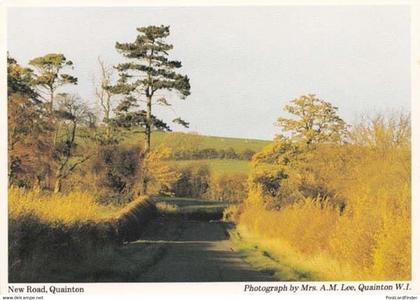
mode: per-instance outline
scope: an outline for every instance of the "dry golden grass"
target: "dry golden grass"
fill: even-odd
[[[383,118],[371,120],[371,124],[360,125],[353,133],[357,134],[354,144],[355,149],[338,153],[321,152],[322,158],[314,156],[316,160],[312,164],[322,176],[323,183],[330,187],[344,200],[346,205],[343,212],[324,202],[321,206],[319,199],[305,199],[277,210],[268,210],[262,206],[264,196],[257,186],[253,186],[243,212],[240,217],[238,228],[242,235],[253,241],[281,261],[300,269],[316,274],[316,279],[331,280],[411,280],[411,169],[409,119],[386,122]],[[348,162],[345,167],[332,168],[321,161],[332,162],[338,154],[345,157]]]
[[[9,218],[17,218],[21,216],[30,214],[36,216],[42,221],[49,223],[54,222],[70,223],[78,221],[97,220],[108,218],[116,217],[121,208],[116,206],[105,206],[97,204],[93,196],[87,193],[81,192],[71,192],[67,194],[55,194],[13,187],[9,188]]]

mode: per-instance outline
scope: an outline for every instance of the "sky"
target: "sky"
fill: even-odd
[[[78,77],[78,86],[62,90],[76,93],[94,106],[94,82],[99,79],[98,55],[109,65],[115,65],[125,60],[115,49],[115,42],[133,42],[137,34],[136,27],[152,25],[170,25],[171,34],[167,41],[175,46],[169,57],[181,61],[183,65],[179,72],[189,75],[192,94],[183,101],[173,94],[168,98],[173,105],[169,108],[159,107],[153,112],[167,122],[179,116],[191,123],[189,131],[207,135],[265,139],[272,139],[280,130],[274,125],[278,117],[288,115],[282,110],[286,103],[304,94],[314,94],[338,107],[340,116],[349,123],[354,123],[361,114],[410,110],[410,12],[408,6],[279,6],[243,7],[161,7],[8,8],[8,52],[23,65],[27,65],[30,59],[50,53],[62,53],[74,63],[74,70],[68,72]],[[174,130],[181,130],[179,126],[173,125]]]

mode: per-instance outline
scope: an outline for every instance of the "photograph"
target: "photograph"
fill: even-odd
[[[17,285],[25,283],[25,291],[49,294],[77,293],[78,283],[240,283],[240,292],[267,292],[269,282],[277,293],[283,287],[292,292],[294,285],[300,291],[388,291],[388,295],[410,294],[408,284],[412,279],[412,82],[411,5],[146,5],[120,6],[111,6],[6,6],[7,96],[7,282],[11,294]]]

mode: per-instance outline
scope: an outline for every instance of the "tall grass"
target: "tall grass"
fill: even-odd
[[[59,221],[67,224],[77,221],[99,220],[116,216],[121,207],[110,205],[99,205],[91,194],[84,192],[73,192],[66,194],[57,194],[14,187],[10,187],[8,192],[9,198],[9,218],[17,218],[21,216],[30,214],[37,217],[44,222],[54,222]]]
[[[390,118],[377,117],[365,121],[354,127],[352,144],[339,146],[339,153],[330,153],[323,151],[313,154],[306,163],[310,166],[317,165],[317,171],[326,176],[321,176],[311,173],[312,182],[318,183],[322,179],[322,184],[333,188],[334,196],[344,200],[344,209],[324,199],[319,199],[315,196],[299,200],[293,204],[270,210],[263,206],[264,194],[257,185],[252,186],[248,200],[239,219],[238,231],[251,238],[281,261],[314,274],[314,279],[331,280],[409,280],[411,276],[411,183],[410,130],[408,117]],[[352,163],[345,163],[343,168],[333,168],[327,163],[335,160],[338,154]],[[300,178],[308,178],[307,174],[301,173]]]
[[[98,205],[92,195],[82,192],[73,192],[66,194],[54,194],[12,187],[9,192],[9,282],[56,282],[62,278],[68,281],[85,281],[100,275],[96,274],[100,268],[100,264],[92,266],[91,261],[99,262],[109,260],[111,254],[115,255],[118,248],[124,241],[132,241],[138,237],[145,225],[155,214],[155,207],[148,198],[144,197],[130,203],[124,207]]]

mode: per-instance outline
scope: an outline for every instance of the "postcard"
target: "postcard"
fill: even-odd
[[[164,296],[179,298],[212,297],[305,297],[310,298],[373,297],[390,300],[415,300],[420,293],[418,265],[419,160],[418,155],[420,54],[419,37],[420,7],[413,2],[362,3],[318,2],[174,2],[120,1],[101,2],[7,1],[2,4],[3,80],[1,117],[2,161],[2,235],[1,292],[4,299],[102,298]]]

